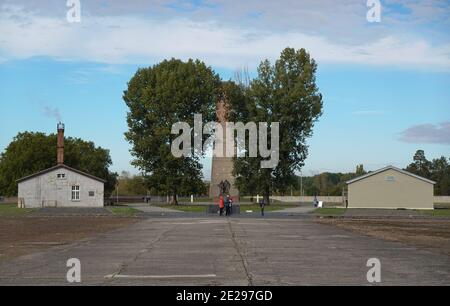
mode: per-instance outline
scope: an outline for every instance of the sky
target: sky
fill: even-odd
[[[131,165],[130,144],[125,140],[127,107],[121,98],[127,83],[139,67],[151,66],[166,58],[197,58],[209,65],[225,80],[232,79],[236,70],[247,68],[255,77],[257,65],[264,59],[274,61],[285,47],[305,48],[318,63],[317,83],[324,100],[323,114],[315,125],[313,136],[308,140],[309,154],[302,171],[306,176],[324,172],[349,172],[362,163],[367,171],[390,165],[404,167],[411,162],[416,150],[423,149],[429,159],[450,155],[450,1],[434,0],[381,0],[380,22],[368,22],[367,13],[370,9],[366,0],[293,0],[275,1],[253,0],[196,0],[188,1],[166,0],[145,1],[93,0],[44,0],[40,1],[0,0],[0,152],[4,150],[18,132],[27,131],[54,133],[59,119],[66,123],[66,135],[92,141],[98,146],[109,149],[113,162],[112,171],[138,173]],[[80,23],[67,18],[70,3],[80,2]],[[205,180],[210,177],[210,159],[203,160]]]

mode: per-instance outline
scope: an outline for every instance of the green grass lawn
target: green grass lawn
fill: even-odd
[[[155,206],[172,209],[181,211],[186,212],[200,212],[202,213],[207,211],[207,206],[205,205],[188,205],[182,204],[178,205],[156,204],[153,205]],[[269,205],[265,206],[265,211],[270,211],[281,210],[287,208],[295,207],[295,205],[286,205],[277,204],[273,205]],[[253,204],[249,205],[240,205],[240,209],[241,213],[245,213],[246,210],[250,210],[258,212],[260,209],[259,205]]]
[[[436,217],[450,217],[450,209],[435,209],[433,210],[417,210],[421,213],[425,215]]]
[[[265,211],[274,211],[283,210],[283,209],[296,207],[298,205],[280,204],[273,204],[269,205],[266,205],[265,207]],[[247,210],[260,211],[260,206],[257,204],[253,204],[249,205],[241,205],[241,212],[245,212]]]
[[[211,198],[195,198],[194,196],[194,203],[200,203],[213,202],[213,199]],[[191,198],[189,197],[181,197],[177,199],[179,200],[177,201],[182,202],[190,202],[191,200]]]
[[[245,197],[240,197],[240,201],[241,203],[252,204],[250,203],[256,204],[257,202],[257,198],[255,195],[253,198],[253,202],[250,202],[251,197],[247,196],[243,196]],[[291,202],[284,202],[279,200],[271,199],[271,203],[273,204],[290,205],[296,205],[299,203]],[[262,198],[261,196],[260,199]]]
[[[121,206],[113,206],[106,208],[110,211],[115,215],[124,216],[133,216],[140,212],[136,209],[131,207]]]
[[[450,209],[450,203],[434,203],[434,208],[437,209],[435,208],[444,209]]]
[[[341,215],[347,210],[344,208],[316,208],[312,213],[323,215]]]
[[[35,210],[36,209],[26,208],[19,208],[18,209],[17,204],[0,204],[0,217],[1,217],[22,216],[27,214]]]

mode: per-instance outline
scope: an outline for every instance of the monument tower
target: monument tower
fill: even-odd
[[[215,145],[214,144],[211,171],[211,181],[209,193],[209,197],[217,200],[219,196],[229,194],[235,202],[239,201],[239,191],[234,185],[235,180],[232,173],[233,169],[233,157],[226,157],[227,147],[234,145],[233,139],[227,140],[226,135],[226,124],[228,116],[228,105],[225,95],[216,103],[216,115],[218,121],[222,127],[222,135],[216,135],[216,139],[221,137],[222,141],[222,147]],[[218,151],[222,148],[222,152]]]

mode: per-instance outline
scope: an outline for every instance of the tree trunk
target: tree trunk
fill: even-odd
[[[177,196],[176,192],[173,192],[171,199],[171,204],[176,205],[178,205]]]

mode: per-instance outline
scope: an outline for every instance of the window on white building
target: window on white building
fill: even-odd
[[[63,173],[59,173],[58,175],[57,173],[57,178],[60,179],[65,179],[65,174]]]
[[[73,187],[72,185],[71,197],[72,201],[75,201],[80,200],[80,186],[76,185],[74,185]]]

